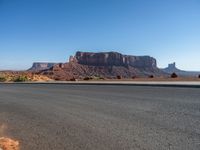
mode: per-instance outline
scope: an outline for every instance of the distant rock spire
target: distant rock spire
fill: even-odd
[[[70,56],[69,58],[69,62],[77,62],[77,60],[75,56]]]
[[[176,63],[174,62],[170,64],[168,64],[168,68],[176,68]]]

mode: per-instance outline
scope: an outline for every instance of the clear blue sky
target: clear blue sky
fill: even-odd
[[[189,70],[200,70],[200,0],[0,0],[0,69],[28,69],[34,61],[67,62],[69,55],[73,55],[77,50],[98,52],[99,51],[117,51],[125,54],[138,55],[150,55],[156,58],[159,67],[165,67],[167,64],[176,61],[178,68]]]

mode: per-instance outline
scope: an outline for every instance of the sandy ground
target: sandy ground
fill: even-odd
[[[19,142],[11,139],[9,138],[4,137],[0,137],[0,150],[19,150]]]

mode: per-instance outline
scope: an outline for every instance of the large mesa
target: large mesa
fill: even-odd
[[[83,79],[83,78],[92,76],[106,78],[115,78],[118,76],[120,76],[124,78],[131,78],[134,76],[142,77],[151,75],[158,76],[165,74],[158,68],[157,69],[156,59],[152,57],[148,56],[140,56],[124,55],[120,53],[116,52],[101,52],[97,53],[87,52],[83,52],[77,51],[79,52],[76,52],[75,56],[70,56],[69,62],[65,63],[59,63],[48,69],[40,72],[41,74],[46,75],[51,78],[57,80]]]

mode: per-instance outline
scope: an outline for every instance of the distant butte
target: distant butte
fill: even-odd
[[[175,73],[179,76],[188,77],[193,77],[191,76],[195,77],[199,75],[200,73],[200,72],[196,71],[187,71],[181,70],[176,67],[176,63],[175,62],[167,65],[169,66],[163,69],[160,69],[164,72],[170,74]]]
[[[152,57],[148,56],[140,56],[124,55],[120,53],[116,52],[102,52],[98,53],[86,52],[82,52],[78,51],[75,55],[69,58],[69,62],[56,64],[51,67],[48,69],[43,70],[39,72],[40,74],[45,75],[53,79],[58,80],[62,80],[81,79],[92,76],[104,78],[115,78],[118,76],[120,76],[124,78],[131,78],[136,76],[140,76],[142,77],[151,75],[156,76],[161,76],[165,74],[164,72],[160,70],[157,66],[156,59]]]
[[[39,71],[49,69],[55,65],[57,63],[48,63],[40,62],[37,62],[33,63],[32,67],[29,69],[27,70],[30,71]]]

